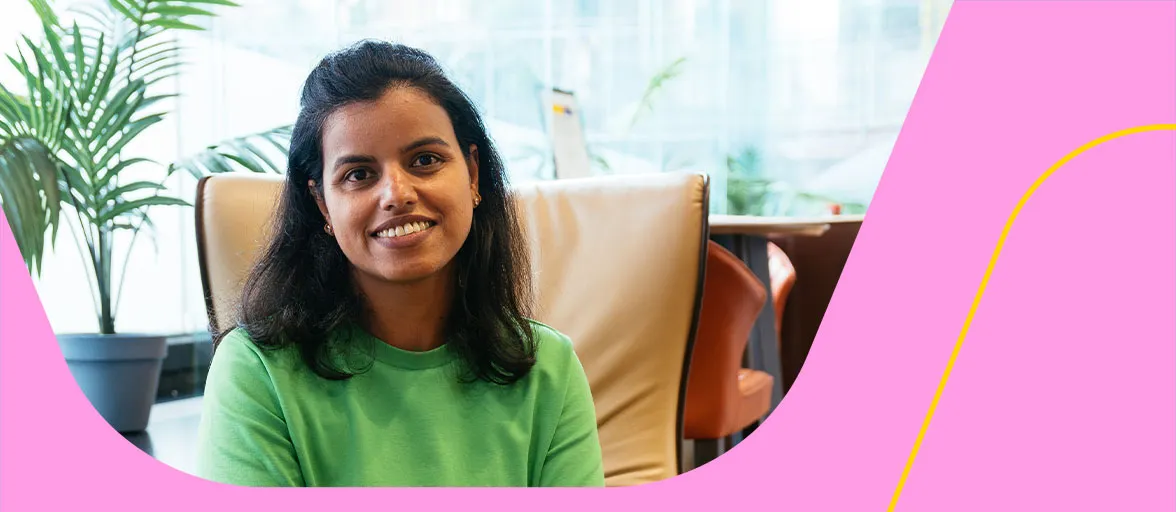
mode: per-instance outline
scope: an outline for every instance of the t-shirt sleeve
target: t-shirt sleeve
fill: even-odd
[[[226,336],[218,345],[207,378],[197,442],[197,476],[213,481],[234,485],[275,487],[304,485],[302,475],[269,370],[243,331],[236,331]]]
[[[539,480],[541,487],[604,487],[604,476],[601,446],[599,440],[595,408],[587,377],[581,364],[571,347],[571,343],[565,336],[563,340],[567,345],[568,359],[565,367],[568,379],[561,413]]]

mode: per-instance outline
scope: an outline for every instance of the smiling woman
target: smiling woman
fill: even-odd
[[[208,378],[198,445],[198,475],[239,486],[602,486],[603,473],[594,406],[584,371],[566,336],[529,318],[530,267],[501,162],[472,103],[425,52],[399,45],[366,41],[325,57],[306,80],[272,240],[247,278],[241,300],[240,325],[221,334]]]
[[[322,134],[323,161],[332,163],[323,173],[321,186],[311,178],[310,185],[329,230],[354,268],[357,288],[367,296],[408,291],[416,295],[417,301],[391,301],[399,311],[393,325],[373,327],[386,332],[391,340],[407,333],[406,343],[425,343],[424,349],[440,346],[440,318],[429,318],[431,335],[426,340],[408,333],[390,332],[403,324],[404,303],[411,303],[422,313],[439,309],[421,301],[421,287],[428,287],[427,295],[447,303],[453,272],[446,271],[470,233],[478,184],[478,150],[476,142],[459,143],[445,110],[419,89],[395,85],[374,101],[345,105],[327,117]],[[424,222],[429,229],[405,233],[405,227]]]

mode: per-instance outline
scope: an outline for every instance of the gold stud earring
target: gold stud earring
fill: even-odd
[[[333,236],[334,236],[333,230],[332,226],[328,223],[324,225],[324,230],[328,235]]]

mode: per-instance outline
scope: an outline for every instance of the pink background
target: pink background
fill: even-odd
[[[234,510],[248,507],[477,509],[594,510],[668,505],[717,510],[768,503],[798,510],[885,510],[1003,226],[1018,199],[1038,176],[1068,152],[1101,135],[1139,125],[1176,122],[1176,2],[984,2],[960,1],[954,6],[818,338],[797,384],[761,430],[727,456],[697,471],[659,484],[612,490],[248,489],[220,486],[174,471],[144,455],[107,427],[82,396],[68,373],[5,221],[0,227],[0,510],[64,510],[110,504],[137,510]],[[1064,166],[1031,199],[1012,231],[898,506],[898,510],[1171,510],[1176,507],[1176,142],[1176,131],[1132,135],[1097,147]]]

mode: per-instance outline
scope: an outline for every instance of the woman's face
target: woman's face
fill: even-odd
[[[323,174],[322,195],[315,198],[340,247],[356,271],[357,279],[393,283],[409,283],[431,277],[446,269],[470,233],[478,174],[477,148],[471,145],[469,159],[464,157],[447,113],[426,94],[413,87],[393,87],[375,102],[357,103],[340,108],[327,118],[322,134]]]

